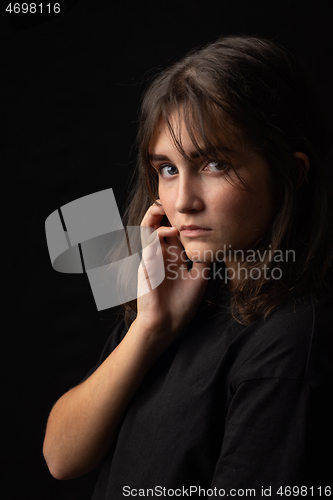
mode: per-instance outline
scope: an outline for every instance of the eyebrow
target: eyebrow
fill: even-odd
[[[170,160],[166,155],[154,154],[149,154],[148,157],[150,161],[156,161],[154,162],[163,161],[170,161]],[[192,159],[196,159],[202,157],[200,156],[205,156],[209,157],[210,153],[209,149],[207,149],[202,151],[203,155],[201,155],[198,151],[194,150],[195,151],[190,152],[188,156]],[[235,151],[228,148],[229,147],[223,146],[216,146],[216,148],[215,149],[223,153],[228,154],[235,154]]]

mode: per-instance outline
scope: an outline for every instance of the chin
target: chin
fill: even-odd
[[[215,261],[214,257],[215,254],[214,254],[213,250],[207,249],[203,250],[195,249],[186,249],[185,247],[185,252],[188,258],[193,262],[201,263],[210,264]]]

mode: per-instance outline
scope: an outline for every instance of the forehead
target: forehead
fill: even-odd
[[[149,156],[154,157],[167,151],[175,151],[180,155],[187,155],[194,158],[199,156],[200,153],[221,152],[227,155],[238,155],[242,156],[246,151],[245,145],[235,127],[228,126],[228,128],[215,125],[212,134],[206,134],[205,140],[199,133],[196,126],[191,126],[189,131],[183,117],[178,114],[172,114],[169,118],[169,123],[161,116],[152,135],[149,145]]]
[[[193,147],[193,143],[190,138],[188,131],[183,120],[177,119],[171,117],[168,124],[164,118],[160,118],[154,131],[149,144],[149,148],[150,152],[154,152],[155,149],[160,147],[164,148],[175,147],[178,142],[186,149]]]

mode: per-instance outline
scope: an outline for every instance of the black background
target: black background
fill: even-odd
[[[48,412],[61,394],[77,383],[95,363],[116,319],[116,310],[97,311],[86,275],[57,274],[52,268],[46,243],[44,224],[48,215],[64,204],[91,193],[112,187],[122,212],[135,159],[133,147],[140,99],[148,79],[157,71],[167,66],[195,46],[201,46],[223,34],[236,33],[260,34],[273,38],[297,55],[311,75],[330,119],[333,110],[331,76],[332,68],[331,1],[306,0],[272,1],[221,0],[187,1],[156,0],[121,2],[83,0],[60,2],[60,15],[6,14],[4,9],[10,2],[3,2],[1,17],[1,51],[2,83],[1,102],[4,107],[1,157],[4,237],[2,323],[3,354],[5,371],[1,406],[5,414],[1,447],[3,462],[1,466],[3,498],[17,500],[90,499],[97,471],[79,479],[63,482],[51,478],[42,455],[42,443]],[[332,147],[325,164],[332,172]]]

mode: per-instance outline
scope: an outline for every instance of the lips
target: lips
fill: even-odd
[[[208,234],[211,230],[210,228],[206,228],[201,226],[193,225],[183,225],[180,227],[180,231],[184,237],[188,237],[191,238],[195,237],[204,236]]]
[[[193,230],[210,230],[210,228],[203,227],[195,225],[183,225],[180,227],[180,231]]]

